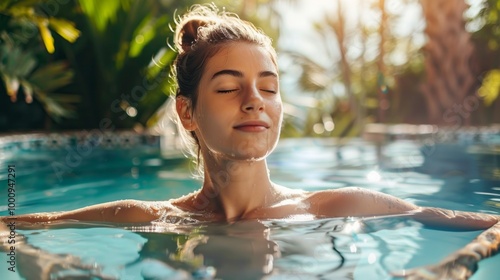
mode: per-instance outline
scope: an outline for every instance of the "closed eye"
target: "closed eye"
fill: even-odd
[[[226,90],[218,90],[217,93],[220,93],[225,94],[234,92],[238,90],[239,89],[230,89]]]
[[[276,94],[278,92],[274,90],[265,89],[261,89],[261,91],[265,91],[264,92]]]

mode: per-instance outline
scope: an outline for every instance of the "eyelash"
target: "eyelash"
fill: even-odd
[[[239,89],[231,89],[229,90],[219,90],[216,92],[223,94],[225,94],[237,91]],[[262,89],[260,90],[268,93],[276,94],[278,92],[271,90],[266,90]]]
[[[277,92],[273,90],[268,90],[260,89],[263,91],[269,93],[276,94]]]
[[[218,93],[225,94],[237,91],[237,89],[231,89],[229,90],[219,90],[217,91]]]

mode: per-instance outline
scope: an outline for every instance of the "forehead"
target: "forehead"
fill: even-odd
[[[221,70],[227,69],[238,70],[244,72],[253,72],[272,71],[277,73],[277,67],[273,60],[270,52],[265,48],[254,44],[242,42],[236,42],[225,46],[213,56],[207,60],[207,62],[204,75],[211,75]]]

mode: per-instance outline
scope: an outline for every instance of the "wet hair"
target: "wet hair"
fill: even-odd
[[[235,14],[224,11],[220,12],[215,5],[195,5],[183,16],[178,19],[176,27],[174,41],[176,50],[178,54],[174,62],[173,71],[173,76],[177,85],[175,96],[180,97],[181,96],[188,99],[191,105],[191,113],[193,113],[197,105],[198,87],[208,59],[212,57],[225,47],[234,42],[244,42],[253,44],[265,48],[269,53],[273,62],[277,67],[276,52],[272,45],[271,39],[260,30],[255,27],[252,23],[242,20]],[[202,172],[202,159],[200,155],[200,146],[199,141],[194,131],[190,133],[181,126],[178,119],[179,132],[184,143],[187,147],[190,154],[197,159],[198,170]]]

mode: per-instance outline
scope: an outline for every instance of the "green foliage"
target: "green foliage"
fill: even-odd
[[[496,0],[483,0],[482,7],[477,16],[469,20],[482,25],[480,29],[474,33],[475,36],[481,38],[486,41],[487,47],[491,50],[500,50],[500,1]]]
[[[485,77],[481,86],[478,91],[479,96],[482,97],[484,102],[486,106],[491,106],[500,94],[500,69],[495,69],[488,72]]]
[[[67,20],[48,16],[43,10],[43,1],[4,1],[0,6],[0,22],[5,23],[0,26],[0,76],[5,85],[6,91],[12,102],[17,102],[19,93],[22,92],[25,97],[25,102],[31,103],[34,97],[41,103],[50,117],[57,121],[66,118],[75,116],[72,104],[78,100],[77,96],[70,94],[56,93],[60,89],[72,82],[73,73],[64,62],[51,62],[49,54],[55,51],[53,33],[70,42],[74,42],[80,35],[79,30],[75,28],[73,23]],[[39,43],[43,44],[45,50],[39,48]]]
[[[172,91],[172,84],[168,76],[175,53],[167,47],[167,41],[172,42],[172,32],[169,27],[175,25],[173,16],[181,14],[195,1],[119,0],[77,0],[73,1],[5,0],[0,2],[0,64],[1,94],[7,94],[12,102],[38,100],[53,121],[49,126],[65,129],[98,128],[103,119],[110,119],[116,128],[126,128],[152,126],[158,118],[157,111]],[[369,51],[374,54],[374,43],[381,34],[378,28],[356,23],[354,29],[336,30],[329,27],[333,23],[342,24],[335,13],[317,21],[318,52],[313,54],[289,53],[285,50],[278,50],[302,67],[302,75],[296,79],[304,94],[303,98],[316,100],[308,105],[295,108],[293,114],[286,114],[283,135],[293,137],[305,135],[322,136],[354,136],[360,134],[356,119],[362,114],[362,122],[373,120],[380,105],[378,93],[381,85],[378,78],[383,74],[388,99],[391,105],[387,113],[387,122],[397,122],[418,119],[423,103],[418,97],[419,85],[423,70],[423,57],[411,43],[412,38],[395,38],[389,29],[397,23],[398,15],[388,14],[388,27],[384,48],[387,58],[394,52],[407,49],[405,65],[393,65],[390,60],[385,58],[382,73],[376,57],[364,55]],[[499,69],[500,43],[500,0],[484,0],[481,10],[469,21],[479,23],[472,36],[476,46],[478,74],[484,74],[483,87],[479,92],[492,116],[498,111],[498,92],[494,90],[493,69]],[[261,28],[277,42],[280,33],[281,7],[285,4],[294,5],[295,1],[270,0],[236,1],[218,0],[216,4],[238,14]],[[338,51],[335,41],[339,34],[345,36],[343,45],[348,53],[351,46],[358,49],[356,57],[348,57],[343,66],[335,55]],[[379,13],[378,1],[373,0],[366,4]],[[350,76],[346,77],[341,70],[348,65]],[[349,104],[354,100],[360,106],[355,111]],[[296,106],[286,102],[288,96],[284,91],[285,107]],[[415,0],[405,0],[403,5],[419,3]],[[334,131],[314,129],[331,127],[333,121]],[[323,58],[319,64],[316,59],[321,51]],[[352,92],[353,99],[349,100],[346,92]],[[59,6],[49,6],[55,2]]]
[[[27,96],[26,101],[30,101],[31,95],[42,104],[47,114],[56,122],[50,125],[65,129],[99,128],[103,121],[111,121],[114,128],[130,128],[138,126],[152,125],[155,121],[152,117],[171,92],[171,82],[168,75],[175,53],[167,47],[167,39],[172,43],[170,26],[175,24],[173,17],[176,10],[186,11],[191,1],[180,3],[150,0],[110,0],[106,1],[92,0],[60,1],[10,0],[0,3],[0,39],[2,43],[0,50],[0,75],[6,86],[7,92],[13,102],[17,100],[18,90]],[[73,94],[62,94],[69,91]]]
[[[485,124],[496,123],[500,123],[500,98],[498,98],[499,93],[498,74],[500,67],[500,0],[483,0],[478,13],[469,18],[469,23],[474,29],[472,35],[472,39],[475,45],[475,65],[478,76],[478,84],[479,88],[477,93],[482,99],[484,106],[474,114],[478,123]]]
[[[79,30],[75,28],[73,23],[64,19],[56,18],[47,14],[47,13],[43,11],[45,1],[37,0],[27,0],[23,1],[5,0],[0,7],[0,13],[10,18],[8,24],[18,24],[27,23],[37,27],[39,30],[39,34],[48,53],[52,53],[55,51],[54,42],[52,31],[54,31],[67,41],[73,42],[78,38],[80,34]]]
[[[84,33],[80,47],[74,48],[65,47],[65,52],[80,79],[75,84],[86,101],[80,108],[81,121],[87,122],[74,124],[74,126],[83,126],[98,127],[104,118],[110,119],[116,128],[130,128],[136,125],[144,126],[157,109],[168,97],[170,84],[168,78],[169,66],[174,57],[173,51],[166,49],[166,39],[172,35],[168,25],[173,23],[174,7],[163,8],[157,1],[144,1],[128,0],[114,1],[80,0],[82,15],[77,19]],[[159,60],[157,64],[151,62],[155,57]]]

